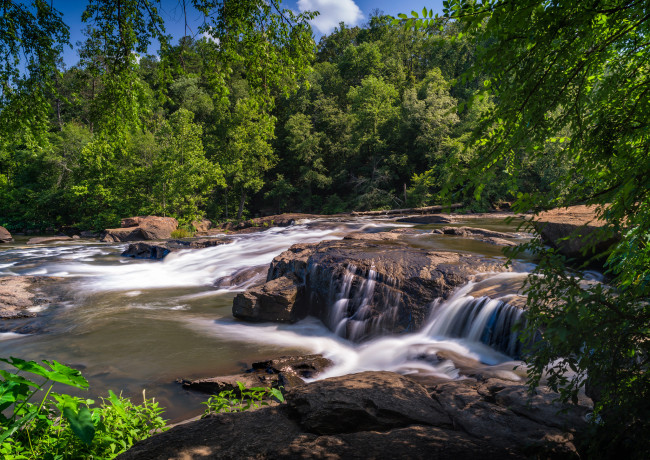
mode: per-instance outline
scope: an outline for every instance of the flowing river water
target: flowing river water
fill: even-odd
[[[441,350],[467,359],[471,366],[484,366],[508,378],[517,379],[524,371],[514,371],[517,344],[505,330],[486,337],[487,324],[500,317],[498,324],[490,324],[490,330],[509,327],[519,319],[519,312],[502,301],[517,291],[532,263],[523,259],[513,272],[483,276],[458,289],[451,298],[432,309],[435,313],[420,331],[378,338],[356,344],[339,336],[316,319],[308,318],[295,324],[251,324],[233,320],[231,312],[232,300],[238,291],[244,290],[251,281],[225,288],[215,285],[215,281],[254,266],[267,266],[274,257],[295,243],[339,239],[352,231],[375,232],[414,226],[385,219],[356,218],[343,221],[320,219],[255,233],[227,236],[234,242],[206,249],[178,251],[169,255],[162,261],[129,259],[120,255],[128,244],[107,244],[84,240],[29,246],[19,236],[13,244],[0,246],[0,276],[36,275],[61,277],[56,284],[56,301],[35,308],[39,316],[31,321],[38,332],[30,334],[0,333],[0,356],[39,360],[53,359],[80,369],[91,385],[89,397],[105,396],[110,388],[138,400],[143,388],[166,408],[166,418],[176,421],[198,414],[205,396],[185,391],[174,380],[240,373],[253,362],[288,354],[321,353],[336,363],[321,378],[366,370],[390,370],[404,373],[419,372],[459,378],[459,366],[448,360],[428,359]],[[434,226],[415,226],[426,234],[404,237],[410,244],[424,249],[462,251],[505,260],[500,247],[469,239],[428,233]],[[467,221],[462,224],[500,231],[515,231],[517,226],[492,219]],[[489,299],[480,297],[476,292],[487,288],[498,294]]]

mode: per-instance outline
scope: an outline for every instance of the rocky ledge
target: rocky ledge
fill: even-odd
[[[122,219],[121,224],[121,228],[113,229],[108,229],[103,232],[100,238],[102,242],[122,242],[146,240],[151,240],[170,239],[172,232],[178,228],[178,223],[176,219],[168,217],[148,216],[139,216]]]
[[[286,395],[286,403],[250,412],[220,414],[176,426],[170,430],[138,443],[117,458],[123,460],[135,459],[298,458],[325,458],[329,459],[370,458],[458,459],[471,458],[493,459],[514,458],[578,458],[577,438],[586,425],[584,417],[590,409],[587,405],[563,407],[554,402],[555,395],[542,388],[530,399],[524,385],[496,379],[477,380],[469,379],[452,381],[431,377],[412,378],[389,372],[364,372],[314,382],[290,390]]]
[[[434,299],[446,299],[455,288],[468,282],[475,273],[505,271],[503,261],[466,254],[417,249],[395,240],[366,240],[347,239],[311,244],[296,244],[273,260],[268,270],[266,283],[237,295],[233,303],[233,316],[250,321],[293,322],[310,315],[320,318],[331,329],[349,338],[361,339],[370,335],[400,332],[419,329],[427,318]]]
[[[202,238],[200,239],[172,240],[155,243],[138,242],[130,244],[126,250],[121,255],[126,257],[130,257],[138,259],[162,259],[172,252],[187,249],[199,249],[218,246],[224,244],[232,242],[232,239],[220,238]]]
[[[560,208],[541,213],[531,222],[534,228],[545,243],[555,248],[562,254],[568,257],[579,259],[589,258],[607,251],[611,246],[620,240],[620,236],[612,230],[607,228],[606,221],[599,219],[596,214],[596,207],[580,205],[564,208]],[[588,254],[583,254],[591,245],[592,251]]]

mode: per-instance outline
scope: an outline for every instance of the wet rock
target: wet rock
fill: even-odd
[[[131,243],[121,255],[126,257],[130,257],[138,259],[162,259],[172,251],[163,244],[141,243]]]
[[[411,216],[403,218],[397,219],[397,222],[413,223],[420,224],[432,224],[453,223],[454,221],[450,215],[436,214],[431,215]]]
[[[9,231],[4,228],[5,227],[0,226],[0,243],[7,243],[13,241],[13,238]]]
[[[319,318],[333,330],[337,326],[332,307],[343,296],[348,299],[344,315],[357,321],[358,328],[374,328],[354,331],[357,338],[377,333],[391,333],[419,329],[427,318],[431,302],[437,298],[447,298],[455,288],[467,282],[475,273],[505,271],[502,261],[451,252],[429,252],[410,247],[397,241],[338,240],[311,244],[297,244],[275,258],[268,271],[267,284],[238,296],[233,304],[233,315],[242,319],[256,321],[274,321],[278,308],[269,311],[263,302],[258,301],[262,293],[268,298],[278,295],[284,299],[282,321],[295,321],[309,314]],[[290,297],[285,296],[281,291],[293,293]],[[274,281],[283,277],[281,284]],[[292,280],[295,288],[289,287]]]
[[[333,363],[321,355],[304,355],[302,356],[287,356],[254,363],[251,368],[244,373],[235,375],[191,380],[184,379],[180,381],[184,389],[212,394],[217,394],[222,391],[232,390],[238,393],[239,389],[237,382],[242,382],[247,388],[256,387],[282,387],[283,391],[299,386],[304,385],[304,379],[313,378]]]
[[[81,231],[80,234],[81,238],[88,239],[98,238],[101,235],[97,232],[91,231]]]
[[[232,242],[230,239],[204,238],[204,239],[170,240],[165,242],[153,243],[140,242],[130,244],[127,248],[121,255],[126,257],[130,257],[138,259],[162,259],[171,252],[184,249],[199,249],[217,246]]]
[[[55,282],[59,278],[49,277],[27,276],[9,276],[7,277],[0,277],[0,319],[7,320],[12,319],[33,317],[36,314],[29,311],[30,308],[47,303],[48,299],[42,289],[46,286]]]
[[[73,239],[73,238],[64,235],[62,236],[42,237],[38,237],[30,238],[27,242],[27,244],[45,244],[62,241],[69,241]]]
[[[139,216],[122,219],[122,228],[116,229],[108,229],[103,232],[101,237],[101,241],[106,242],[121,242],[145,240],[158,240],[171,238],[171,233],[178,228],[178,223],[176,219],[168,217],[150,216]]]
[[[442,227],[444,228],[434,230],[432,233],[440,234],[453,235],[473,239],[500,246],[516,246],[520,243],[511,240],[511,238],[520,238],[523,234],[492,231],[480,228],[466,227]]]
[[[306,316],[304,305],[297,301],[300,288],[294,277],[290,275],[280,277],[267,282],[263,285],[238,294],[233,301],[233,315],[238,318],[244,318],[249,321],[294,322]]]
[[[620,235],[606,227],[606,221],[599,219],[596,215],[594,206],[573,206],[571,207],[554,209],[540,214],[533,219],[532,224],[535,230],[541,237],[545,243],[557,249],[560,253],[572,258],[581,259],[604,253],[613,245],[620,241]],[[587,249],[591,250],[588,254],[582,255]]]
[[[266,279],[266,274],[268,270],[268,265],[262,265],[260,266],[248,267],[238,270],[231,275],[219,278],[215,281],[214,286],[222,289],[227,288],[236,287],[249,289],[264,283]]]
[[[170,430],[139,442],[118,459],[243,458],[405,458],[428,459],[435,458],[455,460],[465,458],[499,459],[510,458],[580,458],[574,444],[575,435],[586,426],[582,416],[589,408],[582,406],[570,406],[566,414],[556,414],[562,407],[547,399],[548,392],[529,401],[523,385],[492,379],[482,382],[475,380],[447,381],[434,378],[418,383],[410,378],[387,372],[366,372],[314,382],[294,389],[286,394],[286,404],[250,412],[221,414],[176,426]]]

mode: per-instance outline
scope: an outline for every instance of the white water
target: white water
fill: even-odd
[[[317,378],[320,379],[352,373],[373,370],[388,370],[404,374],[417,373],[448,378],[459,378],[459,367],[448,359],[438,359],[436,353],[441,352],[450,352],[463,360],[473,360],[491,366],[500,365],[499,374],[501,378],[520,380],[520,376],[511,370],[521,363],[481,342],[481,336],[485,330],[488,317],[496,312],[496,307],[483,308],[477,318],[468,322],[468,333],[462,337],[454,337],[449,334],[453,331],[451,319],[463,313],[462,309],[475,308],[475,299],[467,294],[475,285],[471,282],[461,288],[447,301],[433,305],[431,318],[420,331],[406,334],[379,337],[363,343],[355,343],[340,336],[339,327],[333,332],[316,319],[309,318],[293,325],[245,324],[229,319],[214,321],[191,321],[188,326],[207,335],[215,335],[226,340],[278,346],[299,347],[310,353],[319,353],[333,361],[335,365]],[[339,309],[341,299],[334,304]]]
[[[0,265],[0,276],[8,274],[36,275],[83,278],[78,284],[78,290],[87,292],[110,291],[137,291],[151,289],[210,286],[219,278],[231,275],[242,269],[269,264],[273,258],[294,244],[339,239],[351,231],[362,231],[373,228],[405,226],[401,224],[377,224],[366,221],[323,228],[310,228],[306,223],[283,228],[274,228],[258,233],[228,236],[234,242],[218,246],[198,250],[184,250],[171,253],[162,261],[119,259],[117,264],[94,263],[95,257],[123,251],[126,245],[97,246],[63,245],[48,247],[26,247],[3,252],[4,257],[11,256],[20,260],[21,266],[17,266],[16,262]],[[28,264],[33,261],[34,267]]]

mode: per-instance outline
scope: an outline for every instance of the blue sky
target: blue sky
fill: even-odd
[[[324,34],[328,34],[341,20],[349,25],[361,25],[368,21],[368,17],[373,10],[378,9],[387,14],[396,15],[401,12],[408,13],[412,10],[421,11],[424,6],[431,8],[436,12],[442,12],[442,0],[403,0],[399,1],[377,0],[285,0],[282,5],[295,11],[316,10],[322,12],[312,24],[317,41]],[[70,41],[73,45],[84,39],[82,31],[86,26],[81,21],[81,15],[85,8],[86,1],[52,0],[53,6],[63,13],[64,20],[70,27]],[[176,40],[185,34],[185,21],[180,0],[162,0],[159,10],[165,22],[166,29]],[[198,34],[198,28],[201,24],[200,15],[194,10],[188,7],[188,34],[193,35]],[[64,54],[64,60],[67,66],[73,66],[78,60],[77,50],[67,48]],[[155,53],[155,49],[150,49],[150,53]]]

